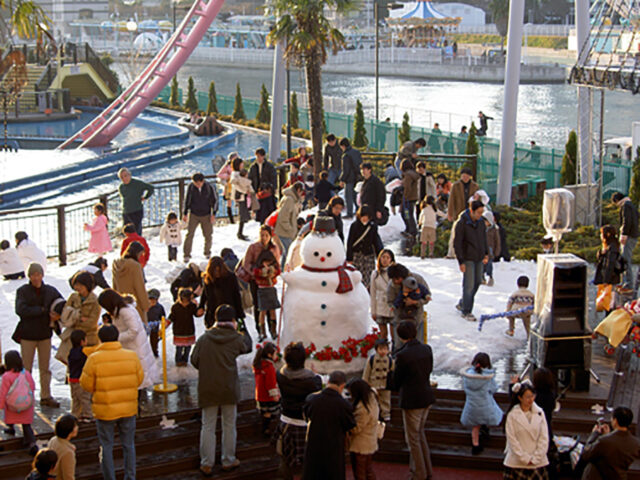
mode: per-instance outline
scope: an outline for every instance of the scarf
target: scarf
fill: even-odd
[[[328,269],[310,267],[303,264],[302,267],[304,269],[311,272],[332,272],[337,271],[339,278],[339,283],[336,289],[336,293],[342,294],[353,290],[353,285],[346,270],[355,271],[356,269],[345,261],[343,265],[333,268],[326,268]]]

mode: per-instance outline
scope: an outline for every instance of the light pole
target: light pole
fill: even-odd
[[[405,7],[401,4],[396,3],[388,4],[387,5],[386,0],[374,0],[374,11],[375,33],[375,118],[376,122],[379,121],[379,9],[381,3],[390,10],[399,9]]]

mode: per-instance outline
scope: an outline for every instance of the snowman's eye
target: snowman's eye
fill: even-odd
[[[331,253],[330,251],[326,253],[327,257],[331,257],[332,253],[332,251]]]
[[[319,252],[317,251],[316,251],[312,254],[317,257],[319,256]]]

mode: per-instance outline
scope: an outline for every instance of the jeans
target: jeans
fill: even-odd
[[[41,400],[51,398],[50,388],[51,376],[50,366],[51,350],[51,338],[38,341],[25,340],[23,338],[20,342],[21,352],[24,368],[31,373],[33,365],[36,349],[38,356],[38,363],[40,379],[40,396]]]
[[[483,265],[482,261],[477,262],[471,261],[464,261],[465,269],[463,276],[463,290],[461,306],[462,304],[462,313],[465,315],[472,313],[474,301],[474,297],[482,281],[483,271]]]
[[[188,363],[191,346],[175,346],[175,362],[176,364],[183,363]]]
[[[328,176],[327,180],[331,183],[335,185],[335,183],[338,179],[341,173],[341,169],[330,168],[328,172]]]
[[[623,279],[623,284],[625,288],[634,288],[634,283],[632,263],[632,253],[638,241],[638,238],[627,237],[627,238],[622,250],[622,256],[626,262],[626,268]]]
[[[168,259],[169,261],[173,261],[177,260],[177,256],[178,248],[175,246],[170,246],[172,245],[168,246]]]
[[[213,227],[210,215],[199,216],[189,212],[188,218],[187,233],[185,239],[183,248],[184,258],[191,258],[192,245],[197,227],[200,226],[204,237],[204,256],[209,257],[211,253]]]
[[[402,416],[405,434],[405,440],[410,452],[410,464],[411,480],[420,480],[431,479],[433,475],[430,453],[425,434],[425,426],[430,407],[419,409],[402,409]]]
[[[354,188],[355,184],[353,183],[345,183],[344,189],[344,193],[346,205],[346,211],[347,209],[346,216],[351,218],[354,214],[354,210],[355,200],[356,196]]]
[[[281,268],[284,272],[284,267],[286,263],[287,254],[290,247],[293,241],[293,239],[281,236],[279,238],[283,248],[282,252],[281,263]]]
[[[489,249],[489,253],[488,258],[489,258],[488,262],[484,266],[483,271],[484,269],[484,274],[491,278],[493,277],[493,258],[494,258],[492,249],[490,247]]]
[[[200,448],[201,466],[213,467],[215,464],[216,440],[216,429],[218,410],[221,410],[222,424],[222,431],[221,464],[224,466],[230,466],[236,459],[235,455],[236,447],[236,427],[237,405],[232,405],[212,406],[202,408],[202,423],[200,437]]]
[[[415,214],[415,201],[406,201],[406,199],[403,203],[403,218],[405,225],[405,231],[412,235],[417,235],[417,228]]]
[[[142,208],[141,210],[134,212],[127,213],[123,213],[123,220],[124,224],[132,223],[135,227],[138,235],[142,235],[142,222],[144,214],[144,210]]]
[[[124,480],[135,480],[136,476],[136,461],[135,440],[136,420],[136,416],[131,416],[109,421],[97,419],[96,424],[97,434],[100,445],[100,450],[99,457],[104,480],[115,480],[116,476],[113,458],[114,430],[117,425],[123,452],[124,466]]]

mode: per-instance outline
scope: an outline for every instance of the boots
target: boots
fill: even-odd
[[[265,332],[265,325],[263,324],[262,323],[259,327],[258,334],[259,332],[258,342],[260,343],[264,341],[267,337],[266,333]]]
[[[275,319],[269,319],[269,328],[270,334],[272,339],[275,340],[277,339],[277,323]]]
[[[237,236],[237,238],[244,241],[248,241],[250,239],[249,238],[243,235],[244,222],[240,220],[239,222],[239,226]]]
[[[272,418],[273,417],[267,417],[263,416],[262,419],[262,431],[263,435],[268,437],[272,434],[271,433],[270,429],[269,429]]]
[[[227,213],[229,220],[229,222],[230,224],[234,224],[234,220],[231,206],[227,206]]]

